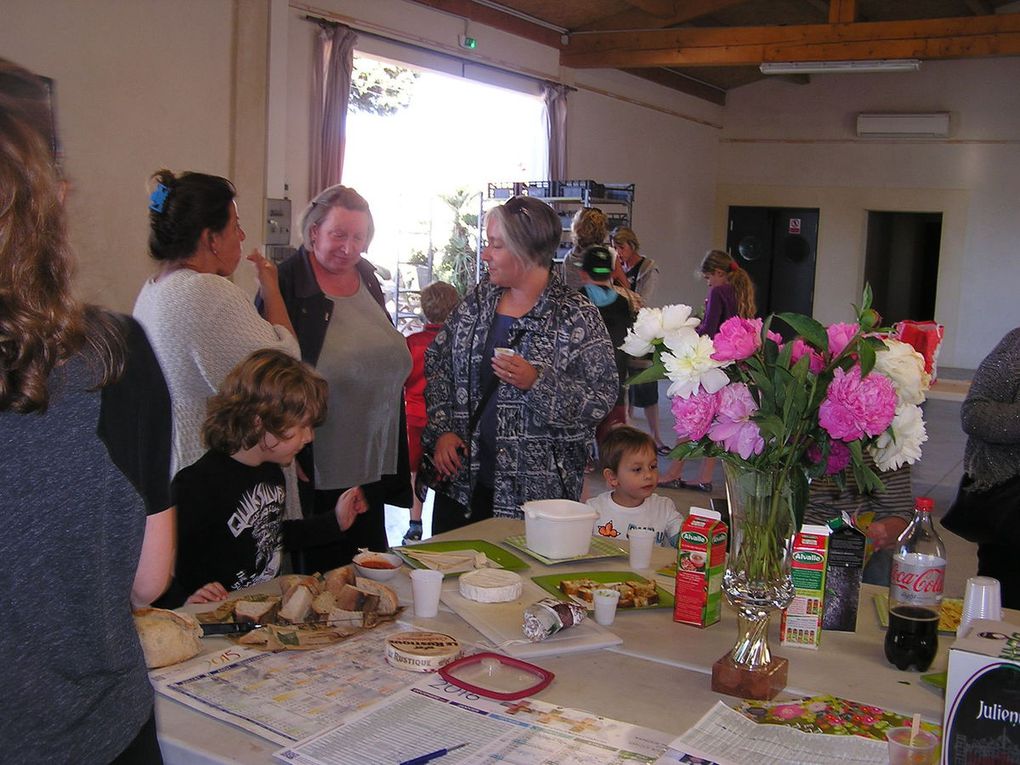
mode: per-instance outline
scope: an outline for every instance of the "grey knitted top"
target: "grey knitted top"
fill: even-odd
[[[974,480],[975,488],[981,489],[1001,483],[1020,474],[1020,326],[1007,334],[979,366],[961,411],[962,428],[968,436],[964,460],[964,469]]]

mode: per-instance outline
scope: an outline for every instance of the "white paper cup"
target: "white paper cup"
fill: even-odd
[[[629,543],[629,562],[631,569],[648,569],[650,566],[652,550],[655,542],[656,533],[653,529],[645,528],[631,528],[628,533]]]
[[[996,620],[1001,619],[1001,587],[999,581],[990,577],[976,576],[967,579],[963,606],[960,624],[957,633],[957,637],[965,637],[971,623],[979,619]]]
[[[889,764],[894,765],[932,765],[935,761],[935,750],[937,739],[935,735],[927,731],[920,730],[911,742],[911,727],[899,727],[886,730],[889,749]]]
[[[442,572],[429,569],[411,570],[412,595],[415,617],[429,618],[437,616],[440,597],[444,576]]]
[[[594,620],[600,625],[606,626],[610,625],[614,622],[616,610],[620,595],[619,591],[606,588],[601,588],[593,591],[594,613]]]
[[[507,347],[494,347],[494,356],[514,356],[516,352],[512,349]]]

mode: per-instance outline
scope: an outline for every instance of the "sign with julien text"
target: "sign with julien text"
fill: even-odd
[[[1020,763],[1020,626],[996,621],[979,620],[972,623],[966,636],[952,644],[950,652],[943,731],[942,765],[960,763]]]

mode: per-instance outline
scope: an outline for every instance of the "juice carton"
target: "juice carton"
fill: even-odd
[[[866,540],[864,533],[855,527],[849,516],[845,513],[828,521],[827,525],[830,529],[825,584],[825,594],[822,630],[855,631],[856,626],[861,580],[864,563]]]
[[[788,608],[783,612],[780,628],[780,645],[817,649],[819,642],[825,592],[825,579],[829,529],[827,526],[804,525],[794,537],[791,570],[796,595]]]
[[[728,528],[721,520],[719,512],[692,507],[681,529],[679,540],[675,592],[674,621],[704,627],[719,621],[721,615],[722,597],[721,585],[725,568]]]

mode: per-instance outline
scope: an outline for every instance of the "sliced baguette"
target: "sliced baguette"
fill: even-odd
[[[386,616],[396,614],[399,608],[399,599],[395,591],[386,585],[377,581],[362,577],[357,577],[356,584],[358,589],[371,594],[378,596],[378,602],[376,611],[379,615]]]
[[[303,584],[296,584],[284,595],[283,605],[279,613],[279,619],[291,623],[303,623],[307,620],[312,608],[312,604],[315,596],[310,588]]]
[[[339,598],[344,587],[355,584],[356,576],[355,568],[352,563],[348,565],[328,571],[325,575],[324,580],[325,589]]]
[[[280,598],[269,598],[261,601],[237,600],[234,606],[234,617],[236,622],[263,624],[272,622],[280,609]]]

